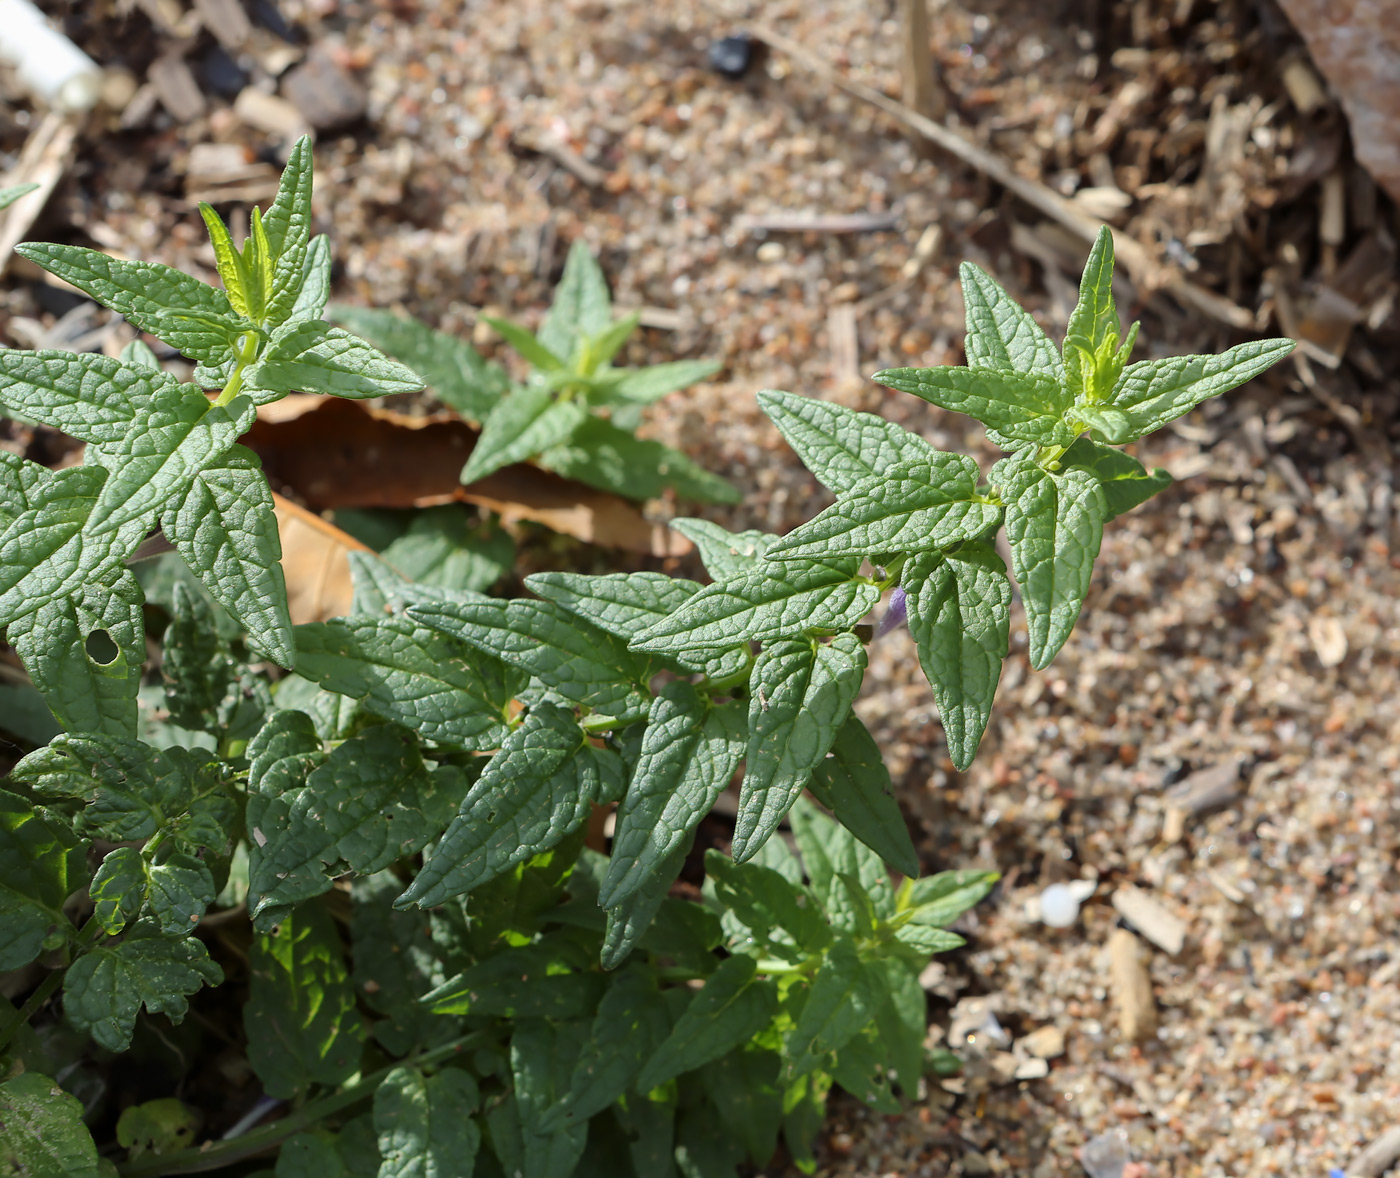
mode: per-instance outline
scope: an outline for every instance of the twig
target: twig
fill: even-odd
[[[810,214],[777,212],[765,214],[742,215],[733,222],[734,229],[745,232],[808,232],[837,234],[889,231],[897,227],[898,217],[893,213]]]
[[[0,278],[5,274],[15,246],[25,235],[47,202],[58,182],[74,158],[77,128],[73,121],[57,113],[51,113],[44,118],[30,135],[23,148],[15,168],[7,179],[9,184],[34,183],[39,187],[16,200],[7,210],[0,233]]]
[[[880,108],[930,140],[933,144],[984,174],[1085,241],[1091,243],[1105,224],[1041,183],[1018,175],[1004,159],[867,85],[844,76],[817,55],[791,39],[760,23],[750,26],[751,34],[854,96]],[[1186,306],[1239,330],[1255,330],[1253,313],[1157,264],[1139,243],[1125,236],[1115,238],[1116,255],[1141,288],[1166,290]]]
[[[546,134],[538,134],[528,129],[520,129],[513,136],[516,144],[525,150],[546,156],[571,173],[588,187],[599,187],[606,181],[608,173],[590,162],[554,136]]]

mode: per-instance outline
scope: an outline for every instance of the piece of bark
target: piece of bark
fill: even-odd
[[[905,105],[930,120],[941,120],[946,112],[943,96],[934,73],[934,62],[930,49],[930,35],[928,15],[928,0],[899,0],[901,48],[901,97]],[[922,137],[915,137],[915,150],[922,158],[931,158],[934,153],[933,145]]]
[[[1127,930],[1119,928],[1111,932],[1108,944],[1111,989],[1118,1012],[1119,1027],[1124,1038],[1135,1042],[1150,1038],[1156,1030],[1157,1016],[1148,966],[1137,937]]]
[[[161,104],[171,116],[179,122],[186,123],[191,122],[203,116],[207,110],[206,100],[182,55],[178,53],[168,53],[154,60],[148,70],[148,79],[155,88]]]
[[[1184,946],[1187,929],[1186,923],[1169,911],[1150,893],[1132,885],[1123,885],[1115,891],[1112,897],[1113,907],[1147,939],[1174,957]]]
[[[18,198],[0,215],[0,276],[4,275],[12,257],[14,246],[26,236],[76,154],[77,124],[65,115],[54,112],[44,117],[27,139],[14,168],[4,179],[5,186],[33,183],[39,187]]]

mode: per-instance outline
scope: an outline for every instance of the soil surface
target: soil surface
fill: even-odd
[[[1101,1175],[1326,1175],[1400,1120],[1400,566],[1394,486],[1400,388],[1393,208],[1352,162],[1343,120],[1327,101],[1305,113],[1284,79],[1302,44],[1271,2],[992,0],[979,7],[950,0],[930,6],[944,122],[1141,244],[1163,273],[1180,273],[1256,316],[1259,335],[1313,329],[1321,291],[1351,289],[1364,321],[1218,401],[1140,444],[1137,455],[1179,482],[1109,530],[1079,629],[1047,672],[1030,672],[1019,615],[994,717],[974,767],[956,774],[907,633],[878,639],[858,709],[885,750],[927,869],[998,868],[1004,882],[960,927],[970,944],[927,971],[933,1037],[966,1056],[965,1075],[929,1086],[901,1117],[877,1118],[847,1099],[835,1100],[819,1173],[877,1178],[957,1174],[1066,1175],[1107,1152]],[[742,504],[705,513],[731,527],[787,531],[830,502],[758,411],[753,393],[774,386],[881,413],[944,447],[995,459],[977,424],[869,382],[878,368],[962,362],[958,262],[980,263],[1059,334],[1086,246],[967,166],[924,153],[897,122],[761,44],[742,78],[707,68],[711,42],[756,20],[780,30],[843,72],[897,96],[900,36],[894,4],[789,2],[281,0],[287,38],[260,24],[252,49],[221,59],[182,3],[47,4],[94,59],[123,66],[143,87],[161,55],[184,54],[207,109],[173,116],[147,88],[84,126],[76,159],[29,237],[80,242],[213,273],[192,200],[209,186],[207,144],[274,166],[292,134],[257,125],[241,89],[267,96],[307,49],[364,99],[364,115],[317,136],[317,227],[334,235],[338,299],[399,307],[502,352],[481,313],[536,321],[574,239],[598,253],[621,306],[644,310],[630,363],[707,356],[726,362],[718,381],[662,402],[648,428],[744,488]],[[1185,925],[1183,944],[1171,953],[1132,923],[1155,1006],[1125,1035],[1107,947],[1122,919],[1111,898],[1128,883]],[[1123,315],[1144,320],[1137,356],[1217,349],[1249,336],[1138,285],[1119,284]],[[0,296],[8,345],[103,328],[106,321],[17,268]],[[1044,887],[1076,879],[1098,884],[1071,928],[1051,929],[1035,918]],[[20,103],[0,111],[0,148],[12,159],[40,118]],[[764,229],[777,214],[863,218],[864,232]],[[1322,223],[1321,193],[1338,175],[1346,193],[1342,233]],[[33,453],[52,439],[10,436]],[[664,502],[657,518],[693,509]]]

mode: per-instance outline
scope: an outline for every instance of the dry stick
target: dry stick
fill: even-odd
[[[899,0],[900,17],[902,89],[901,95],[905,105],[927,118],[936,120],[944,116],[945,108],[934,78],[928,16],[928,0]],[[926,141],[918,144],[919,154],[926,158],[931,154],[932,145]]]
[[[1004,159],[867,85],[844,76],[804,46],[760,23],[750,26],[751,34],[849,93],[885,111],[950,154],[979,171],[1089,243],[1094,240],[1104,223],[1080,210],[1074,203],[1041,183],[1018,175]],[[1255,330],[1255,316],[1246,309],[1155,263],[1145,249],[1130,237],[1115,238],[1116,254],[1135,281],[1145,289],[1165,289],[1184,305],[1237,329]]]

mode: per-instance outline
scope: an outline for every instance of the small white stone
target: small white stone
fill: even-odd
[[[1094,885],[1086,881],[1075,881],[1071,883],[1059,883],[1048,886],[1039,896],[1040,919],[1045,925],[1056,928],[1068,928],[1074,925],[1078,919],[1081,903],[1094,891]],[[1089,888],[1085,892],[1086,882]]]
[[[783,244],[775,241],[766,241],[757,248],[756,255],[758,261],[765,263],[780,261],[785,255],[785,248]]]

